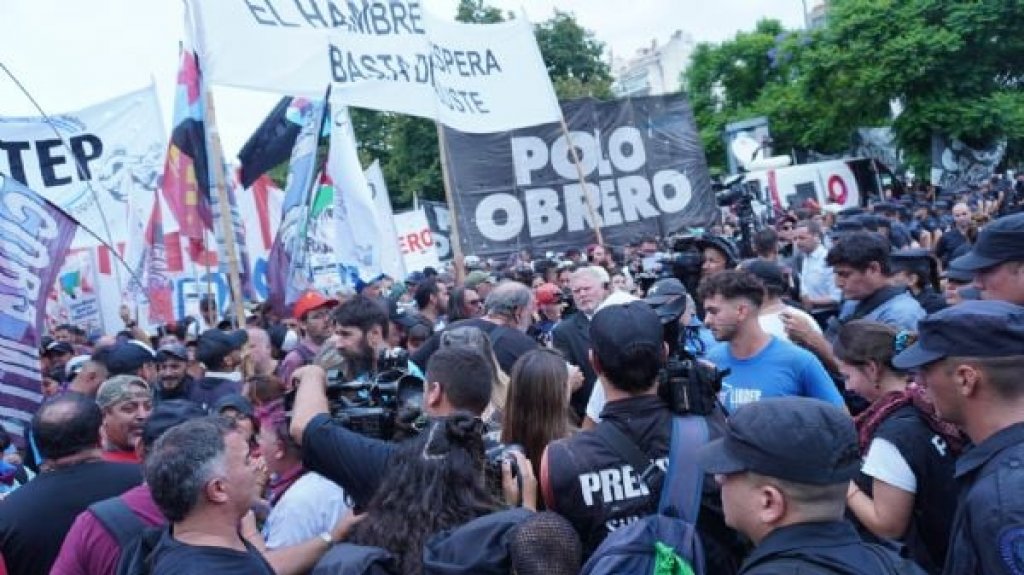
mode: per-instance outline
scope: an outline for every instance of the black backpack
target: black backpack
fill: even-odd
[[[108,532],[116,541],[121,552],[115,572],[118,575],[146,575],[152,571],[152,556],[165,528],[161,527],[148,527],[128,506],[120,497],[114,497],[92,504],[89,509]]]

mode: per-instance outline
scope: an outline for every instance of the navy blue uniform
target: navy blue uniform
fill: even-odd
[[[765,537],[745,561],[739,575],[830,575],[839,574],[862,575],[888,575],[888,571],[865,545],[851,524],[840,521],[801,523],[782,527],[773,531]]]
[[[999,574],[1016,575],[1024,572],[1024,423],[1017,423],[998,432],[962,455],[956,464],[956,475],[961,491],[944,572],[948,575]]]

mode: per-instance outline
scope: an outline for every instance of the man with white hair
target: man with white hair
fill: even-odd
[[[565,355],[567,361],[581,370],[584,376],[583,385],[572,394],[571,401],[572,408],[580,418],[584,417],[587,404],[597,377],[589,358],[591,347],[589,328],[591,319],[610,293],[610,279],[606,270],[598,266],[583,267],[573,273],[570,279],[570,287],[577,312],[559,323],[552,332],[552,345]]]

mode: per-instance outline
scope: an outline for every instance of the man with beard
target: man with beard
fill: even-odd
[[[374,301],[364,296],[356,296],[337,307],[332,314],[334,324],[336,349],[344,359],[342,366],[344,381],[350,381],[369,378],[377,372],[377,360],[380,352],[388,349],[389,318],[386,311]],[[422,372],[410,361],[407,366],[409,373],[422,378]]]
[[[417,286],[414,297],[416,303],[418,315],[426,320],[434,332],[440,331],[446,326],[445,315],[447,313],[449,300],[447,286],[443,283],[434,279],[428,279]]]
[[[241,329],[229,332],[218,329],[210,329],[202,334],[197,342],[195,358],[206,367],[205,377],[197,381],[190,398],[207,409],[216,403],[222,397],[242,391],[242,375],[240,370],[242,361],[242,350],[248,339],[247,331]]]
[[[188,399],[194,383],[193,378],[187,373],[188,359],[188,354],[184,345],[178,344],[169,344],[161,347],[158,351],[157,355],[159,379],[155,387],[154,400],[159,401],[174,399]]]
[[[152,410],[152,394],[148,383],[138,377],[129,375],[118,375],[107,380],[100,387],[97,393],[96,401],[104,414],[101,427],[103,440],[103,459],[112,462],[140,463],[136,447],[136,442],[141,438],[144,425]]]
[[[721,370],[731,370],[723,381],[720,398],[729,413],[746,403],[752,403],[767,397],[786,396],[802,396],[816,398],[843,407],[843,398],[818,359],[805,349],[766,333],[759,324],[759,312],[764,300],[764,285],[753,274],[745,270],[727,270],[704,279],[699,289],[706,311],[705,323],[719,343],[708,352],[707,358]]]

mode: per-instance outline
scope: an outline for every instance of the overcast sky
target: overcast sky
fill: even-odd
[[[164,131],[170,128],[178,50],[183,28],[183,5],[181,0],[0,0],[0,61],[15,74],[49,115],[79,109],[145,86],[155,79],[164,113]],[[532,22],[543,21],[552,15],[554,7],[571,12],[618,56],[628,57],[655,38],[664,43],[675,29],[682,29],[699,41],[721,42],[741,30],[750,30],[760,18],[779,18],[787,28],[802,27],[802,0],[589,0],[492,0],[488,3],[506,10],[523,11]],[[232,157],[280,96],[216,87],[214,93],[219,126],[227,155]],[[28,99],[17,90],[12,81],[0,70],[0,116],[37,116]],[[422,0],[436,14],[453,16],[458,0]],[[819,0],[806,0],[809,8]]]

